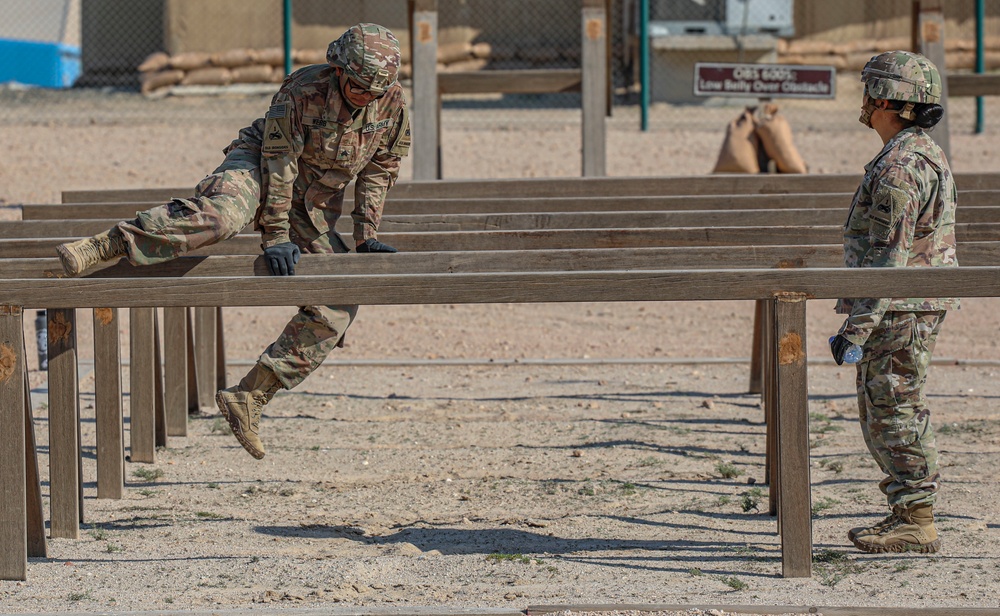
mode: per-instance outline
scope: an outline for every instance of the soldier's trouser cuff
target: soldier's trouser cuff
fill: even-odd
[[[290,320],[277,340],[270,345],[259,358],[259,362],[271,370],[286,389],[293,389],[318,367],[337,346],[356,316],[358,306],[347,305],[343,306],[312,306],[300,307],[299,312]]]

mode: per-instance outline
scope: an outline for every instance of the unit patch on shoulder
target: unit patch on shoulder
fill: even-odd
[[[286,118],[288,111],[288,103],[278,103],[280,104],[275,104],[270,107],[266,115],[266,119],[275,119]]]

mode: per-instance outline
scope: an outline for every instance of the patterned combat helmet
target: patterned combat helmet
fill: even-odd
[[[386,28],[376,24],[362,23],[351,27],[328,46],[327,61],[330,66],[343,69],[348,76],[374,94],[379,96],[396,83],[401,56],[399,43],[395,36]]]
[[[867,92],[871,98],[900,101],[910,103],[922,103],[937,104],[941,100],[942,84],[939,72],[935,65],[922,55],[905,51],[890,51],[872,57],[862,70],[861,81],[866,84]]]

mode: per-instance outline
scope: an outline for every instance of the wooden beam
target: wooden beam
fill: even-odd
[[[778,461],[777,465],[779,500],[778,505],[781,525],[782,569],[783,577],[810,577],[812,561],[811,491],[809,467],[809,441],[806,330],[806,296],[801,294],[778,294],[774,304],[775,340],[774,355],[777,384],[777,409]]]
[[[583,177],[600,177],[606,175],[606,144],[607,76],[608,67],[607,62],[608,18],[604,0],[583,0],[581,13],[582,47],[582,173]]]
[[[166,435],[171,436],[187,436],[188,403],[187,342],[187,307],[169,307],[164,309],[163,344],[164,399],[166,423]]]
[[[1000,73],[989,73],[985,74],[951,74],[947,76],[948,97],[996,96],[1000,95]]]
[[[80,510],[80,487],[78,366],[76,344],[76,315],[74,309],[57,307],[47,310],[48,350],[49,417],[50,443],[50,495],[51,517],[50,533],[52,537],[78,539],[81,519]],[[29,305],[47,305],[44,301]]]
[[[441,178],[440,155],[439,96],[437,66],[438,13],[436,0],[421,0],[412,5],[411,21],[412,25],[411,34],[412,51],[411,55],[413,100],[411,109],[413,176],[415,180],[433,180]]]
[[[25,358],[23,347],[23,311],[20,306],[0,305],[0,548],[0,580],[26,580],[27,570],[27,545],[28,523],[25,408],[24,380]]]
[[[27,509],[27,553],[29,557],[48,558],[48,552],[38,459],[37,452],[37,445],[33,417],[30,386],[28,378],[28,370],[23,370],[24,389],[25,439],[26,495]],[[26,353],[21,356],[26,360]]]
[[[437,74],[438,85],[440,94],[451,94],[455,93],[468,94],[497,93],[506,94],[529,94],[552,93],[581,91],[582,73],[580,69],[512,69],[510,70],[464,71],[441,72]]]
[[[589,301],[668,301],[762,299],[779,292],[799,293],[814,299],[868,296],[874,287],[893,297],[1000,297],[1000,267],[964,267],[958,268],[831,268],[747,270],[738,269],[581,271],[575,272],[533,272],[267,277],[134,278],[126,282],[116,279],[12,279],[4,282],[4,298],[14,305],[50,305],[58,309],[87,308],[98,306],[136,307],[151,303],[163,306],[221,306],[358,304],[363,305],[568,302]]]
[[[130,309],[130,390],[129,394],[130,418],[130,461],[150,463],[155,462],[155,434],[154,403],[155,399],[154,370],[154,313],[155,309],[146,307],[135,307]]]
[[[122,499],[124,490],[124,459],[123,414],[118,308],[95,308],[93,312],[94,341],[95,405],[97,454],[97,498]]]

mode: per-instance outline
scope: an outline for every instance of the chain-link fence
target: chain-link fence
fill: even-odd
[[[134,122],[147,119],[245,123],[260,115],[284,74],[283,1],[195,0],[0,0],[0,82],[19,82],[0,86],[0,123]],[[859,69],[876,50],[911,47],[912,0],[816,2],[809,0],[648,0],[649,81],[644,84],[641,70],[641,0],[607,1],[614,114],[608,130],[638,123],[641,87],[649,91],[651,129],[665,132],[677,128],[721,131],[742,106],[757,104],[757,99],[700,98],[691,94],[695,62],[743,62],[833,66],[839,71],[835,99],[778,101],[793,125],[834,130],[860,130],[856,117],[860,99]],[[580,67],[581,43],[580,0],[439,0],[439,72]],[[536,130],[541,126],[578,126],[579,92],[544,94],[447,94],[442,101],[443,148],[447,156],[447,131],[469,129]],[[335,11],[327,0],[291,0],[291,44],[295,66],[322,61],[326,44],[354,22],[381,22],[399,35],[408,61],[410,18],[406,0],[357,0],[337,2]],[[975,0],[943,2],[948,70],[972,71],[976,40]],[[1000,68],[1000,5],[989,2],[984,23],[987,70]],[[957,98],[950,101],[951,132],[968,133],[976,126],[976,99]],[[1000,123],[987,121],[986,131],[999,131]],[[995,99],[987,98],[987,109],[996,105]]]

